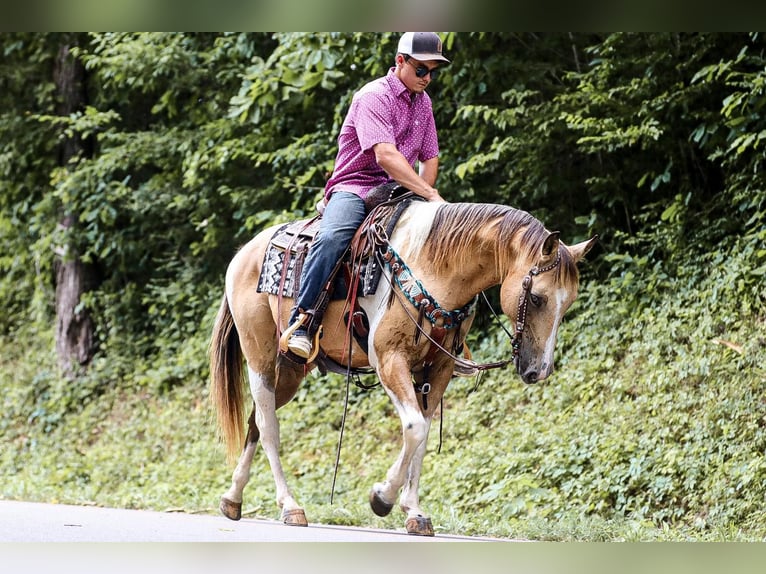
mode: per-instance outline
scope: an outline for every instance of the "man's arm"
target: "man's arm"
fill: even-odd
[[[434,186],[436,181],[438,170],[438,157],[435,157],[419,163],[419,176],[430,185]]]
[[[397,150],[394,144],[388,143],[380,143],[373,146],[376,161],[387,173],[391,178],[401,185],[430,201],[445,201],[433,186],[435,182],[438,165],[438,158],[433,158],[421,163],[420,171],[421,175],[415,172],[404,156]]]

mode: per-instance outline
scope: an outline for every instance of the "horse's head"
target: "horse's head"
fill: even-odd
[[[593,246],[598,237],[568,247],[559,240],[559,232],[547,232],[540,248],[528,258],[522,257],[517,265],[512,266],[502,282],[500,295],[503,312],[515,321],[515,333],[513,343],[515,366],[524,383],[533,383],[547,378],[554,371],[554,350],[559,326],[565,313],[577,296],[579,281],[577,264]]]

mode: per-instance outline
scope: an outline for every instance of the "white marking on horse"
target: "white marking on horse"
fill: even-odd
[[[389,240],[390,244],[399,252],[405,260],[414,259],[417,255],[423,249],[428,238],[439,203],[414,201],[402,215]],[[373,341],[379,324],[386,311],[391,290],[390,281],[390,269],[384,268],[382,277],[374,294],[369,297],[359,297],[359,304],[367,314],[370,325],[368,340]],[[374,345],[370,344],[368,358],[371,366],[377,369],[378,359],[374,349]],[[410,220],[417,220],[417,225],[412,224]]]
[[[555,293],[555,299],[556,303],[555,314],[553,322],[553,327],[546,342],[544,351],[542,364],[546,373],[540,373],[547,375],[552,371],[554,354],[556,343],[558,328],[563,317],[565,309],[564,305],[568,297],[568,291],[563,288],[558,288]]]
[[[436,212],[441,203],[437,202],[425,202],[415,201],[402,215],[399,222],[390,239],[390,243],[400,254],[405,261],[416,258],[423,249],[430,234]],[[402,244],[406,233],[408,240],[407,244]],[[410,220],[417,221],[417,224],[409,224]]]
[[[366,297],[360,297],[358,301],[360,305],[367,314],[370,326],[368,338],[369,343],[368,358],[370,366],[377,369],[378,361],[373,342],[379,324],[387,310],[387,301],[390,293],[391,287],[387,278],[384,275],[380,280],[375,293]],[[383,273],[387,275],[388,271],[384,269]]]

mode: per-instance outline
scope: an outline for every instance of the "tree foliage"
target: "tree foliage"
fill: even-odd
[[[89,106],[67,117],[55,116],[50,66],[58,39],[55,34],[4,37],[7,68],[3,125],[3,219],[9,241],[20,242],[5,274],[29,287],[4,289],[5,308],[19,309],[50,281],[32,281],[30,271],[46,267],[56,242],[55,211],[63,204],[79,215],[74,238],[85,260],[99,266],[102,282],[87,303],[100,318],[102,340],[114,329],[134,334],[191,334],[228,257],[248,236],[271,222],[308,213],[332,166],[337,131],[354,90],[392,64],[396,35],[355,33],[210,34],[93,33],[76,53],[88,70]],[[440,185],[449,199],[508,203],[531,211],[575,241],[598,230],[611,253],[647,230],[669,258],[687,234],[706,235],[703,249],[715,245],[723,236],[763,223],[763,188],[761,177],[763,78],[762,36],[755,34],[564,34],[448,33],[444,42],[454,62],[432,86],[443,156]],[[50,158],[56,137],[68,134],[95,140],[94,157],[77,159],[63,171]],[[656,234],[656,218],[669,224]],[[13,327],[15,313],[10,313],[5,329]]]

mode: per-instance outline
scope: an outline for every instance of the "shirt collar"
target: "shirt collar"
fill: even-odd
[[[414,102],[420,94],[411,94],[403,82],[396,76],[395,72],[396,68],[391,66],[386,76],[386,79],[390,88],[397,98],[405,98],[410,102]]]

